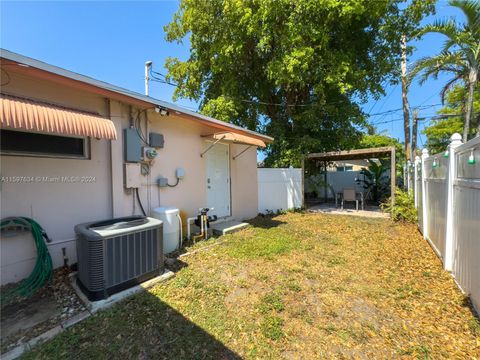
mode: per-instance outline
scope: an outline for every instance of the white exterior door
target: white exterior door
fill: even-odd
[[[229,158],[229,146],[226,144],[218,143],[206,153],[207,179],[206,180],[207,192],[207,207],[214,209],[208,213],[211,215],[216,215],[219,217],[226,217],[231,215],[230,208],[230,181]]]

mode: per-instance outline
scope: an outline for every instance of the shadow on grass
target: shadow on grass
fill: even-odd
[[[262,228],[266,229],[273,228],[286,223],[287,222],[275,219],[276,215],[264,215],[260,214],[255,218],[248,220],[247,222],[254,227]]]
[[[133,358],[150,359],[216,359],[235,360],[241,357],[199,326],[194,323],[152,293],[146,292],[136,295],[74,326],[50,341],[36,347],[30,352],[24,355],[26,359],[51,358],[100,359],[129,359]]]
[[[464,296],[461,306],[462,305],[463,307],[467,307],[471,313],[474,319],[476,320],[476,324],[478,328],[478,334],[476,335],[480,336],[480,313],[477,312],[470,297],[468,296]]]
[[[184,268],[188,267],[188,264],[180,259],[177,255],[176,257],[171,257],[167,259],[165,266],[171,271],[175,273],[183,269]]]

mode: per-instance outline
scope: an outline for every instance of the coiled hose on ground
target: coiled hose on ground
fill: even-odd
[[[15,218],[10,218],[2,219],[0,225],[0,230],[6,230],[9,228],[17,226],[23,228],[29,228],[31,231],[34,239],[37,255],[36,263],[33,270],[30,275],[19,283],[16,287],[1,293],[1,305],[2,307],[10,303],[18,297],[28,297],[32,295],[48,281],[52,278],[53,270],[52,260],[45,242],[44,239],[49,242],[51,242],[44,230],[35,220],[25,217],[17,217]]]

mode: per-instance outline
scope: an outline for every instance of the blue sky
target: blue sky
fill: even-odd
[[[163,65],[167,56],[176,56],[182,59],[188,58],[188,42],[181,44],[167,43],[164,38],[163,26],[169,22],[178,8],[178,1],[121,1],[99,2],[85,1],[81,2],[65,1],[2,1],[0,5],[0,43],[1,47],[30,57],[142,93],[144,89],[143,75],[145,60],[153,60],[155,70],[163,72]],[[445,83],[446,77],[440,77],[437,81],[431,80],[422,86],[416,82],[411,86],[409,98],[411,106],[440,104],[440,87]],[[365,112],[373,114],[401,108],[401,86],[386,87],[386,96],[376,100],[372,99],[363,105]],[[386,115],[373,116],[371,122],[380,123],[377,128],[403,141],[402,111],[396,111]],[[416,45],[417,49],[411,60],[437,53],[444,41],[441,35],[429,35]],[[173,87],[158,83],[151,83],[150,95],[163,100],[172,101]],[[457,11],[448,6],[445,0],[440,0],[437,5],[437,17],[454,17],[463,22],[463,16]],[[438,106],[433,106],[420,112],[420,117],[434,114]],[[196,104],[186,100],[176,102],[191,109],[197,109]],[[426,141],[422,135],[419,141],[419,147]],[[420,126],[420,131],[426,125],[424,121]],[[424,22],[429,23],[432,18],[426,18]]]

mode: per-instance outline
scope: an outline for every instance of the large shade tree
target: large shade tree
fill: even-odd
[[[405,5],[401,1],[379,0],[374,1],[364,0],[182,0],[178,11],[171,22],[165,28],[167,41],[181,42],[188,37],[190,48],[189,59],[167,58],[167,80],[178,84],[174,96],[192,99],[199,102],[203,113],[274,136],[276,141],[267,148],[265,162],[267,166],[298,165],[302,154],[312,151],[325,151],[356,146],[361,136],[360,130],[365,123],[365,116],[356,102],[371,96],[378,97],[383,94],[383,85],[398,78],[401,27],[409,21],[398,23],[405,13]],[[418,7],[412,21],[418,21],[429,6],[423,6],[424,0],[409,1]]]
[[[428,33],[440,33],[447,37],[441,53],[435,56],[423,58],[419,60],[415,63],[411,73],[412,76],[420,75],[420,82],[423,83],[430,77],[437,78],[439,74],[444,72],[453,75],[443,88],[441,93],[443,102],[446,94],[454,85],[460,82],[463,83],[466,89],[465,105],[463,108],[463,141],[467,141],[470,130],[475,89],[479,81],[480,61],[480,2],[476,0],[450,0],[448,5],[459,8],[464,14],[467,21],[463,24],[458,24],[454,19],[439,20],[421,29],[418,36],[422,36]]]

